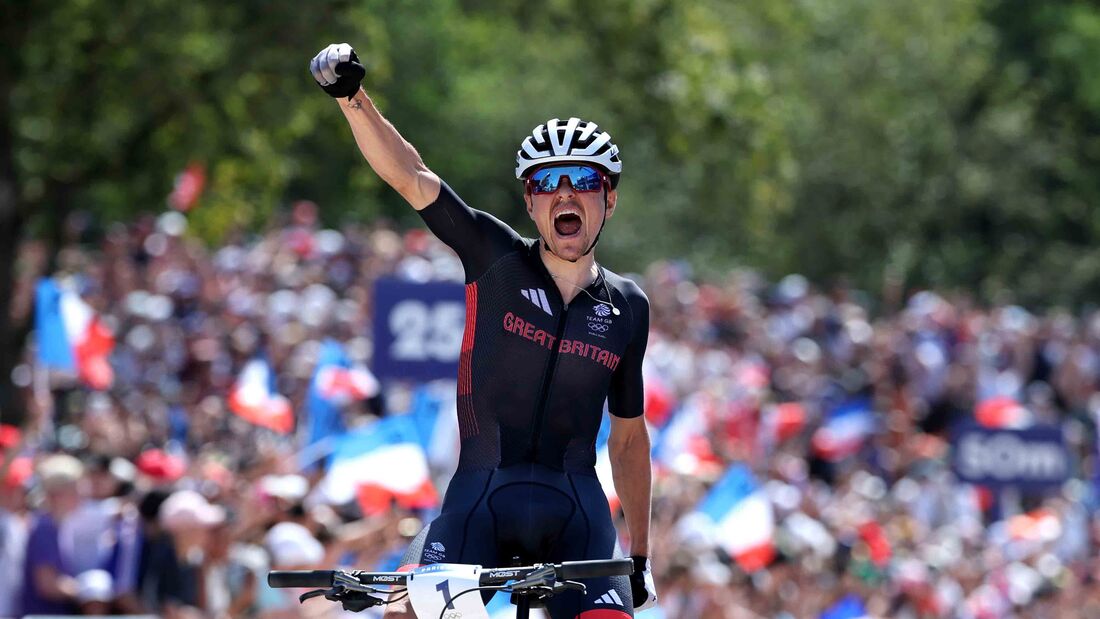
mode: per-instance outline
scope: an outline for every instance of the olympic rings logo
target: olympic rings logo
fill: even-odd
[[[588,325],[589,329],[596,332],[603,333],[607,332],[610,328],[610,326],[606,324],[599,323],[593,322],[589,322]]]

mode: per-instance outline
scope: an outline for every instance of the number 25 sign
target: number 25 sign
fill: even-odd
[[[420,283],[394,279],[380,279],[375,283],[373,331],[374,338],[373,369],[378,377],[421,381],[455,377],[463,335],[465,318],[464,287],[459,284],[444,282]]]

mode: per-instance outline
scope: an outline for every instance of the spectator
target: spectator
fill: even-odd
[[[39,484],[44,494],[44,510],[36,513],[27,542],[23,576],[23,592],[21,610],[22,614],[72,614],[76,609],[78,587],[73,569],[73,548],[64,546],[59,532],[66,519],[76,511],[80,504],[79,484],[84,472],[82,464],[76,458],[66,455],[52,455],[39,464],[37,472]]]
[[[211,504],[198,492],[191,490],[178,490],[169,496],[160,507],[158,518],[161,528],[171,536],[177,569],[173,576],[178,601],[183,605],[201,609],[203,605],[200,594],[201,567],[204,561],[204,552],[208,547],[211,530],[225,522],[225,509]]]
[[[655,262],[641,277],[653,309],[646,373],[646,416],[653,426],[656,466],[653,526],[654,566],[667,616],[817,617],[829,606],[857,598],[871,616],[920,617],[1092,616],[1100,598],[1096,428],[1100,404],[1100,312],[1056,310],[1041,316],[1008,304],[981,306],[966,296],[917,291],[901,309],[877,314],[873,299],[841,286],[824,293],[796,274],[771,284],[750,271],[705,281],[680,262]],[[65,577],[98,567],[106,551],[117,611],[171,614],[188,610],[214,616],[294,616],[300,611],[294,593],[269,589],[262,575],[269,555],[274,566],[347,566],[390,569],[425,515],[395,510],[363,519],[354,505],[327,505],[317,490],[324,471],[299,469],[297,439],[253,426],[229,412],[227,396],[244,363],[263,352],[278,392],[288,398],[300,424],[318,350],[325,338],[339,341],[355,364],[370,360],[373,280],[393,273],[416,281],[461,279],[461,266],[450,251],[422,231],[400,234],[384,227],[322,230],[304,206],[297,217],[249,240],[239,233],[210,251],[185,234],[186,217],[176,213],[109,227],[103,247],[66,245],[57,256],[61,271],[115,330],[115,390],[90,397],[57,375],[55,398],[27,397],[37,422],[27,435],[26,453],[47,462],[55,453],[70,452],[87,460],[85,517],[63,519],[59,549],[73,563],[57,571]],[[951,423],[971,417],[995,396],[1012,423],[1059,423],[1077,465],[1064,488],[1011,501],[957,482],[948,465]],[[733,462],[750,462],[774,515],[776,560],[749,573],[717,546],[692,513],[717,478]],[[875,427],[851,454],[824,457],[813,438],[838,402],[867,402]],[[388,411],[409,409],[407,387],[391,385],[374,400],[345,403],[342,421],[353,427]],[[26,534],[28,500],[43,493],[41,475],[27,497],[18,484],[0,492],[0,517],[16,539]],[[23,577],[22,549],[1,539],[0,604]],[[321,601],[300,609],[309,614],[333,607]],[[160,509],[170,495],[187,508]],[[28,278],[15,293],[26,296],[34,283]],[[220,508],[240,521],[211,518]],[[79,589],[64,604],[75,612]]]
[[[258,594],[260,583],[266,581],[267,559],[261,547],[234,540],[235,519],[228,518],[213,526],[207,539],[199,584],[200,590],[200,603],[207,616],[217,619],[255,616],[258,609]]]
[[[0,469],[0,617],[15,617],[19,610],[18,603],[23,581],[23,566],[26,548],[28,531],[28,522],[25,510],[25,486],[31,475],[31,461],[26,458],[17,458],[5,463]]]
[[[181,590],[178,561],[174,541],[170,533],[161,526],[158,517],[162,506],[171,494],[163,489],[154,489],[145,494],[138,506],[140,521],[124,529],[111,564],[113,573],[118,581],[116,588],[120,605],[130,613],[147,613],[181,606],[185,598]]]
[[[293,570],[318,569],[324,557],[324,548],[303,525],[291,522],[282,522],[274,526],[264,537],[264,544],[272,560],[272,569]],[[291,619],[300,615],[296,591],[284,589],[272,589],[264,583],[260,589],[260,611],[258,616],[262,619]],[[314,604],[301,610],[312,616],[324,615],[328,609]]]

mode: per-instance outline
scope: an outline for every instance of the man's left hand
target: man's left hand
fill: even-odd
[[[645,610],[656,605],[657,596],[648,558],[643,556],[631,556],[634,563],[634,571],[630,577],[634,609],[638,611]]]

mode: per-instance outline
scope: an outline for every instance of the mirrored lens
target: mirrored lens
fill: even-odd
[[[579,192],[599,191],[602,187],[602,180],[600,172],[594,168],[587,166],[551,166],[536,171],[530,178],[533,193],[549,193],[557,191],[561,177],[568,177],[573,189]]]

